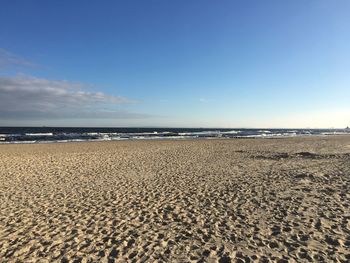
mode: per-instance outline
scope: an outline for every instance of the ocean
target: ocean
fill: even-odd
[[[191,139],[230,138],[272,138],[302,136],[325,135],[331,135],[350,134],[350,129],[248,129],[244,128],[240,129],[206,128],[114,128],[92,127],[27,127],[0,127],[0,143],[45,143],[83,141],[100,141],[123,140],[138,140],[161,139]]]

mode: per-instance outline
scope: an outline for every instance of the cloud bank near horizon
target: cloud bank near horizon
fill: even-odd
[[[107,95],[101,92],[93,92],[87,91],[88,87],[83,84],[57,80],[51,80],[26,76],[15,76],[13,77],[0,77],[0,118],[3,119],[19,120],[24,119],[67,118],[88,119],[102,118],[109,119],[142,118],[147,116],[145,114],[131,113],[126,111],[115,109],[117,105],[135,103],[131,100],[120,96]]]

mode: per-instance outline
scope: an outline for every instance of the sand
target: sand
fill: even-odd
[[[256,139],[101,142],[23,145],[0,145],[0,262],[246,262],[350,262],[350,136],[334,136],[284,139]]]

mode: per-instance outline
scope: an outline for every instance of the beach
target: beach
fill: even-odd
[[[129,141],[0,145],[0,262],[267,262],[350,262],[350,136],[310,136],[304,137],[273,139],[226,139]]]

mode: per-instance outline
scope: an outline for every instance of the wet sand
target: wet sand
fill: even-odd
[[[101,142],[37,145],[0,145],[0,262],[217,262],[350,262],[350,136],[334,136],[284,139],[269,139]]]

